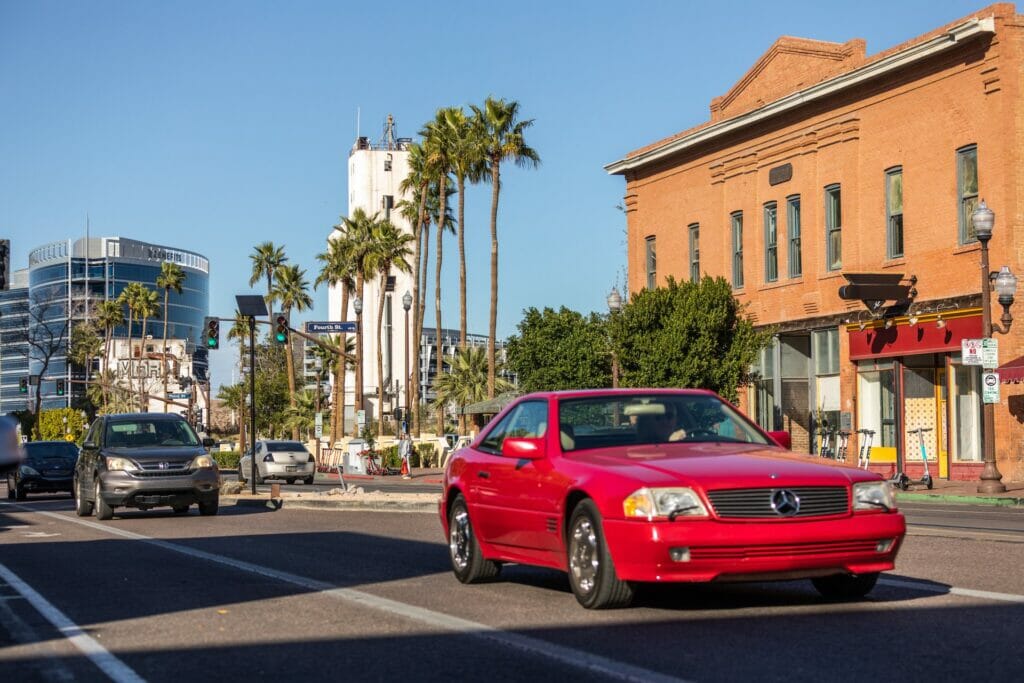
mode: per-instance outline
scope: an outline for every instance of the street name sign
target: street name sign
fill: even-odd
[[[313,322],[307,321],[305,324],[305,332],[308,334],[323,334],[354,333],[358,330],[356,321],[327,321]]]
[[[188,393],[169,393],[168,398],[173,400],[182,399],[188,399],[191,395]]]

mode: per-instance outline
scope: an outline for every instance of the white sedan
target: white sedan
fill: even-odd
[[[268,479],[284,479],[290,484],[300,480],[308,485],[314,483],[315,471],[315,461],[313,456],[301,442],[291,441],[260,440],[255,443],[256,453],[256,483],[261,484]],[[238,478],[240,482],[245,482],[252,472],[252,461],[251,452],[247,452],[240,460]]]

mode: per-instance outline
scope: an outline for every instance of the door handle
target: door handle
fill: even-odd
[[[489,479],[490,475],[489,472],[485,471],[477,471],[477,477],[485,479]]]

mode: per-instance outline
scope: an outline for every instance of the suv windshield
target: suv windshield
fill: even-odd
[[[133,420],[109,422],[106,427],[105,436],[105,446],[116,448],[140,448],[158,446],[199,446],[200,442],[189,425],[183,420],[149,419],[141,418]]]
[[[28,465],[40,465],[46,462],[52,463],[56,461],[65,464],[73,465],[76,461],[78,456],[78,450],[76,446],[70,443],[54,443],[37,442],[25,444]]]
[[[688,442],[734,442],[760,444],[770,443],[751,422],[731,406],[715,396],[704,394],[660,394],[644,395],[631,394],[627,395],[562,400],[559,404],[559,427],[564,451],[612,447],[633,444],[649,444],[681,441]]]
[[[280,452],[307,451],[304,445],[298,442],[290,441],[282,441],[276,442],[272,441],[266,443],[266,449],[271,452]]]

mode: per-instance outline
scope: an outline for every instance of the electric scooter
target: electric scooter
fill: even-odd
[[[933,488],[933,480],[930,474],[927,456],[927,450],[924,442],[923,433],[932,430],[930,428],[919,427],[910,431],[911,434],[916,433],[918,436],[920,452],[924,468],[924,472],[922,478],[918,480],[908,480],[908,484],[921,485],[926,486],[929,490]]]
[[[869,469],[871,448],[875,430],[861,429],[856,432],[862,436],[858,458],[858,467],[865,469]]]

